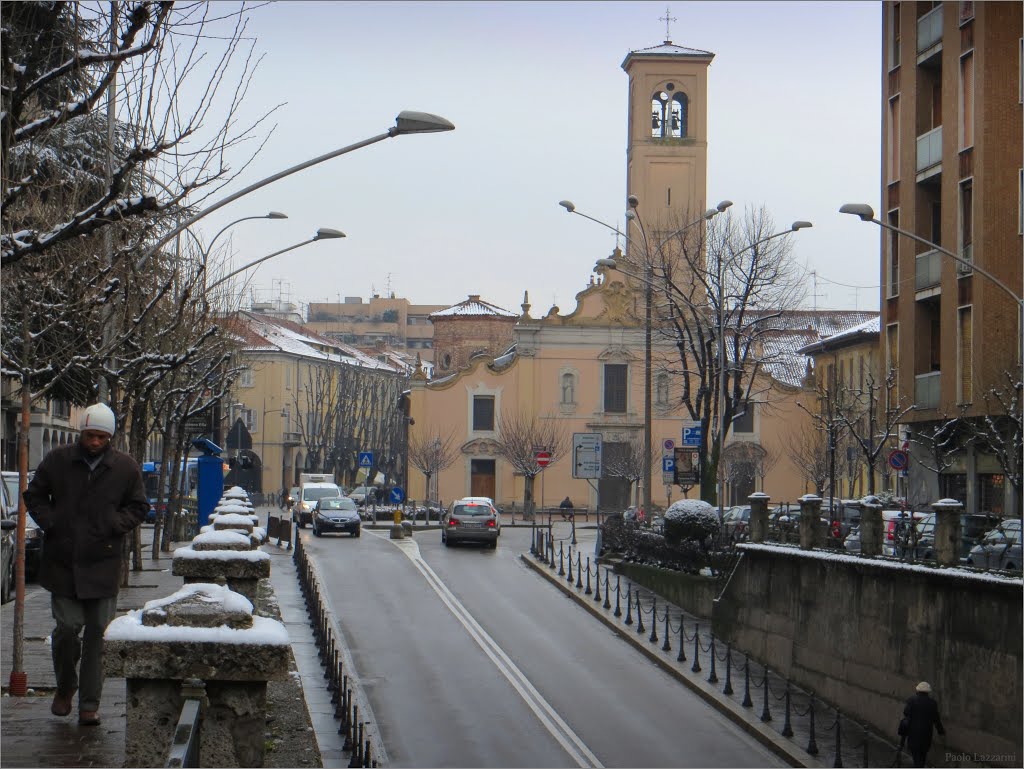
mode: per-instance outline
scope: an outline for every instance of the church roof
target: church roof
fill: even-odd
[[[430,314],[429,318],[446,317],[478,317],[482,316],[491,317],[519,318],[518,314],[504,309],[480,299],[479,295],[470,295],[468,299],[450,307]]]
[[[658,45],[646,48],[631,50],[622,62],[623,69],[632,57],[660,57],[683,58],[713,58],[715,53],[703,50],[690,48],[673,44],[669,39]]]

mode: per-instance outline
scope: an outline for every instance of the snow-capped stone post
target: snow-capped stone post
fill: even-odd
[[[144,607],[117,618],[109,625],[104,638],[106,675],[126,678],[126,767],[163,766],[185,699],[200,699],[199,765],[215,767],[260,767],[264,761],[267,681],[285,679],[288,674],[289,642],[286,627],[277,620],[253,615],[251,602],[220,584],[192,583],[166,598],[147,602]]]
[[[861,499],[857,504],[861,511],[861,518],[859,526],[861,555],[867,557],[873,557],[881,555],[883,542],[882,519],[882,504],[874,497],[869,496]]]
[[[767,534],[768,526],[768,507],[770,500],[770,496],[762,492],[756,492],[747,497],[751,507],[750,520],[750,541],[759,543],[764,542]]]
[[[935,531],[935,551],[937,563],[944,566],[958,566],[960,562],[961,536],[961,515],[963,508],[963,504],[956,500],[947,498],[935,502],[930,505],[936,514]]]
[[[812,494],[806,494],[799,499],[800,507],[799,536],[801,549],[809,550],[822,543],[818,542],[820,527],[820,509],[822,502],[821,498]]]
[[[197,583],[226,583],[230,589],[245,596],[253,605],[258,605],[258,580],[270,577],[270,556],[261,550],[253,549],[252,535],[244,529],[217,529],[201,533],[187,546],[175,550],[172,565],[172,574],[183,577],[186,584]]]

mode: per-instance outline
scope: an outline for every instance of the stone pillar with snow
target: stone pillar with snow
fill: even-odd
[[[756,492],[747,497],[751,507],[750,518],[750,541],[755,542],[764,542],[766,538],[768,527],[768,507],[770,500],[770,496],[762,492]]]
[[[942,499],[930,505],[935,512],[934,548],[937,563],[942,566],[960,566],[960,557],[962,534],[961,516],[963,509],[963,504],[953,499]]]
[[[822,502],[821,498],[812,494],[806,494],[799,499],[800,507],[799,535],[801,549],[808,550],[823,544],[820,540],[821,525],[820,520],[820,509]]]
[[[861,510],[861,517],[859,527],[861,556],[872,557],[881,555],[884,535],[882,523],[882,504],[874,497],[869,496],[863,498],[857,503]]]
[[[284,679],[288,675],[289,641],[286,627],[276,620],[254,615],[250,600],[220,585],[193,582],[165,599],[156,600],[111,622],[105,634],[105,675],[127,679],[126,767],[163,767],[184,701],[202,691],[199,765],[214,767],[259,767],[263,765],[267,681]]]

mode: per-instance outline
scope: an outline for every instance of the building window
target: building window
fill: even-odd
[[[974,79],[973,50],[960,58],[960,148],[964,149],[973,146],[974,120]]]
[[[973,241],[973,180],[966,180],[960,184],[959,207],[960,231],[960,254],[965,261],[969,262],[973,261],[972,247]],[[958,267],[960,273],[968,272],[971,268],[959,262]]]
[[[734,433],[738,433],[749,434],[754,432],[754,418],[755,406],[754,402],[748,401],[737,404],[737,413],[733,418],[731,426]]]
[[[561,379],[561,403],[565,405],[570,405],[575,403],[575,376],[571,373],[563,373]]]
[[[978,474],[978,511],[983,512],[990,512],[999,515],[1003,514],[1004,509],[1005,479],[1002,474]]]
[[[958,309],[957,340],[957,397],[958,403],[970,403],[973,399],[973,335],[972,306],[966,306]]]
[[[441,367],[444,370],[448,370],[451,366],[452,360],[450,354],[446,353],[442,356]]]
[[[494,431],[494,426],[495,402],[494,396],[473,396],[473,431]]]
[[[238,380],[238,385],[241,387],[253,387],[254,383],[253,373],[251,369],[247,367],[245,367],[240,370]]]
[[[898,329],[897,323],[887,325],[886,330],[886,352],[885,350],[887,372],[893,372],[898,374],[899,368]]]
[[[292,372],[290,366],[286,365],[284,369],[284,384],[286,390],[290,390],[292,383]]]
[[[663,372],[658,374],[655,386],[655,402],[662,407],[667,407],[669,404],[669,375]]]
[[[962,24],[970,20],[974,17],[974,2],[971,0],[961,0],[959,3],[959,23]]]
[[[240,419],[243,423],[248,431],[252,433],[256,431],[258,427],[257,413],[253,409],[241,408],[236,413],[236,419]]]
[[[893,3],[890,7],[889,42],[889,69],[893,69],[900,66],[901,61],[900,54],[901,40],[900,17],[901,6],[900,3]]]
[[[604,364],[604,412],[609,413],[625,413],[627,406],[627,364]]]
[[[899,234],[892,230],[886,230],[887,237],[888,285],[888,297],[898,296],[900,292],[899,247]],[[897,208],[887,213],[888,222],[890,226],[898,228],[899,224],[899,212]]]
[[[900,99],[898,95],[889,99],[888,130],[888,139],[887,143],[888,153],[887,163],[888,181],[893,182],[900,180]]]

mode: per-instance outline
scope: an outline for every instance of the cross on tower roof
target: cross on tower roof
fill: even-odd
[[[671,43],[670,32],[670,22],[674,22],[678,19],[670,16],[670,9],[667,5],[666,8],[665,17],[659,17],[658,21],[664,21],[666,25],[665,41],[666,45]]]

